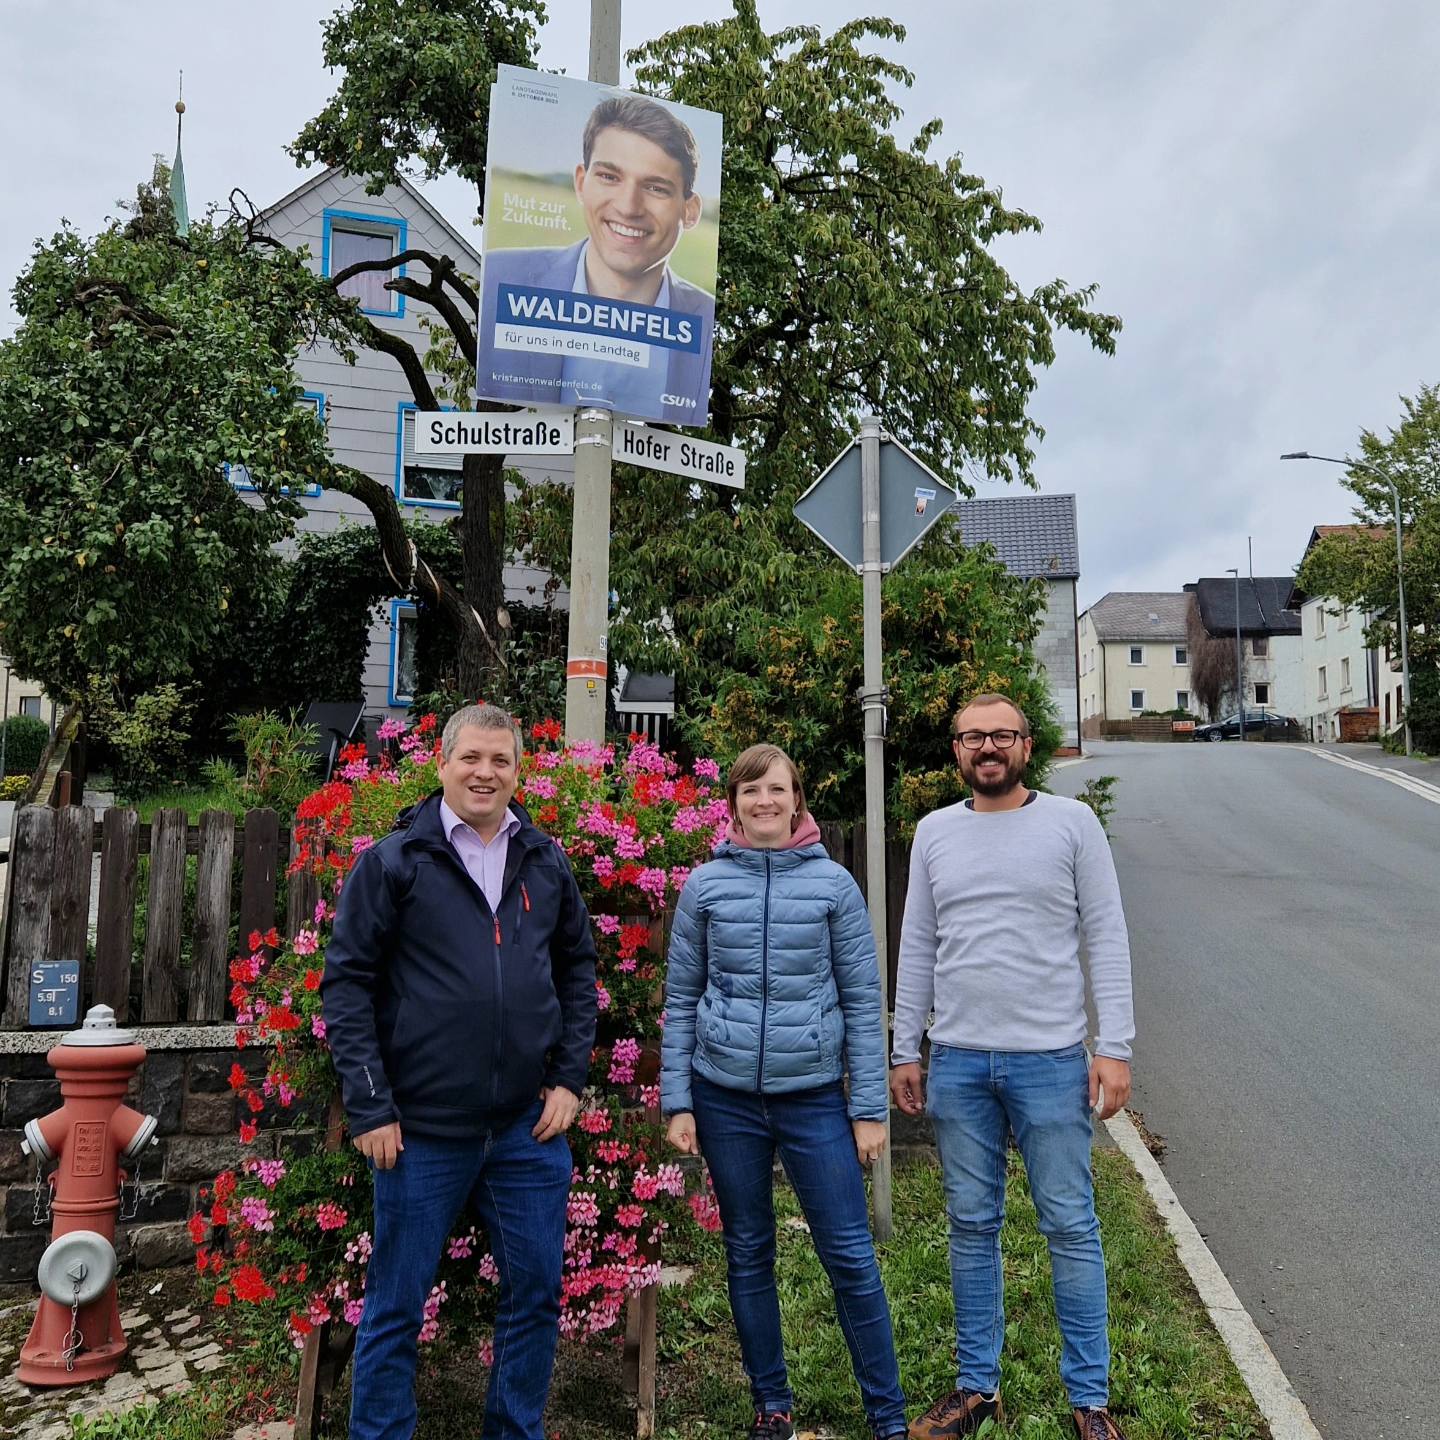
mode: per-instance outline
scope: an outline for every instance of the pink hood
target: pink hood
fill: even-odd
[[[795,849],[821,842],[821,833],[818,824],[808,810],[800,819],[797,827],[787,841],[773,848],[780,850]],[[725,836],[725,841],[739,848],[751,849],[758,848],[751,844],[732,818]]]

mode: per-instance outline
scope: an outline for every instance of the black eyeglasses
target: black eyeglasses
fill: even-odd
[[[988,738],[999,750],[1009,750],[1023,737],[1020,731],[1013,729],[1000,729],[991,731],[969,730],[960,733],[956,737],[963,748],[970,751],[979,751]]]

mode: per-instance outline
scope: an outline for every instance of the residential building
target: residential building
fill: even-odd
[[[45,694],[39,682],[25,679],[13,670],[7,656],[0,654],[0,718],[24,714],[44,721],[53,731],[58,708]]]
[[[1300,614],[1287,608],[1294,582],[1293,576],[1265,577],[1226,576],[1201,579],[1184,588],[1195,596],[1202,625],[1209,636],[1234,642],[1237,630],[1237,606],[1238,602],[1245,707],[1263,707],[1298,719],[1305,707],[1305,683]]]
[[[1078,753],[1080,746],[1080,702],[1076,641],[1077,585],[1080,572],[1075,496],[1022,494],[990,497],[961,501],[955,511],[965,546],[990,542],[999,560],[1012,575],[1027,579],[1043,579],[1047,589],[1047,608],[1034,646],[1060,713],[1065,752]]]
[[[1364,643],[1368,614],[1329,597],[1306,592],[1296,583],[1287,603],[1300,616],[1304,687],[1304,708],[1295,713],[1314,741],[1321,743],[1341,739],[1341,711],[1374,708],[1381,712],[1392,707],[1382,704],[1380,691],[1390,676],[1379,668],[1376,652]],[[1307,543],[1305,557],[1325,536],[1357,532],[1370,526],[1315,526]],[[1402,707],[1397,702],[1393,708],[1394,723],[1398,724]],[[1391,727],[1380,713],[1376,720],[1387,729]],[[1399,690],[1398,671],[1392,688]],[[1387,690],[1383,700],[1392,700]]]
[[[393,488],[401,508],[417,518],[443,523],[461,509],[460,456],[415,456],[413,395],[396,361],[380,352],[360,350],[352,366],[328,344],[320,343],[299,355],[295,369],[307,403],[326,426],[334,458]],[[312,268],[328,276],[360,260],[384,258],[412,247],[453,257],[463,272],[478,277],[481,259],[472,244],[405,180],[368,195],[363,181],[334,168],[316,174],[262,213],[267,232],[291,248],[308,247]],[[367,716],[404,715],[415,688],[415,604],[399,595],[385,602],[372,624],[363,684]],[[430,308],[382,288],[391,273],[373,270],[344,283],[377,326],[402,337],[424,354],[430,338],[420,323]],[[302,531],[331,531],[348,524],[371,524],[370,511],[351,496],[318,488],[303,498],[307,512],[297,527]],[[513,564],[504,572],[507,602],[541,603],[546,573]],[[570,484],[572,457],[528,457],[515,468]],[[245,490],[244,469],[234,467],[231,483]]]
[[[1193,600],[1183,592],[1109,592],[1079,616],[1078,631],[1082,733],[1087,739],[1104,736],[1107,724],[1129,721],[1146,711],[1193,710],[1187,638],[1187,617]]]

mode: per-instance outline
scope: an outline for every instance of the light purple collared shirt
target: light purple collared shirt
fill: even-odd
[[[460,818],[442,797],[440,805],[440,817],[445,834],[473,880],[485,896],[493,913],[499,909],[510,836],[520,828],[520,818],[508,808],[496,834],[487,844],[473,828]]]

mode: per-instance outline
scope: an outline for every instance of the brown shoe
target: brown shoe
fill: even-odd
[[[1119,1426],[1104,1407],[1084,1409],[1075,1408],[1072,1413],[1077,1432],[1078,1440],[1125,1440],[1125,1436]]]
[[[1003,1423],[1003,1410],[998,1391],[992,1399],[980,1393],[957,1389],[936,1402],[922,1415],[910,1423],[908,1430],[909,1440],[949,1440],[954,1437],[974,1434],[987,1419],[993,1418],[997,1425]]]

